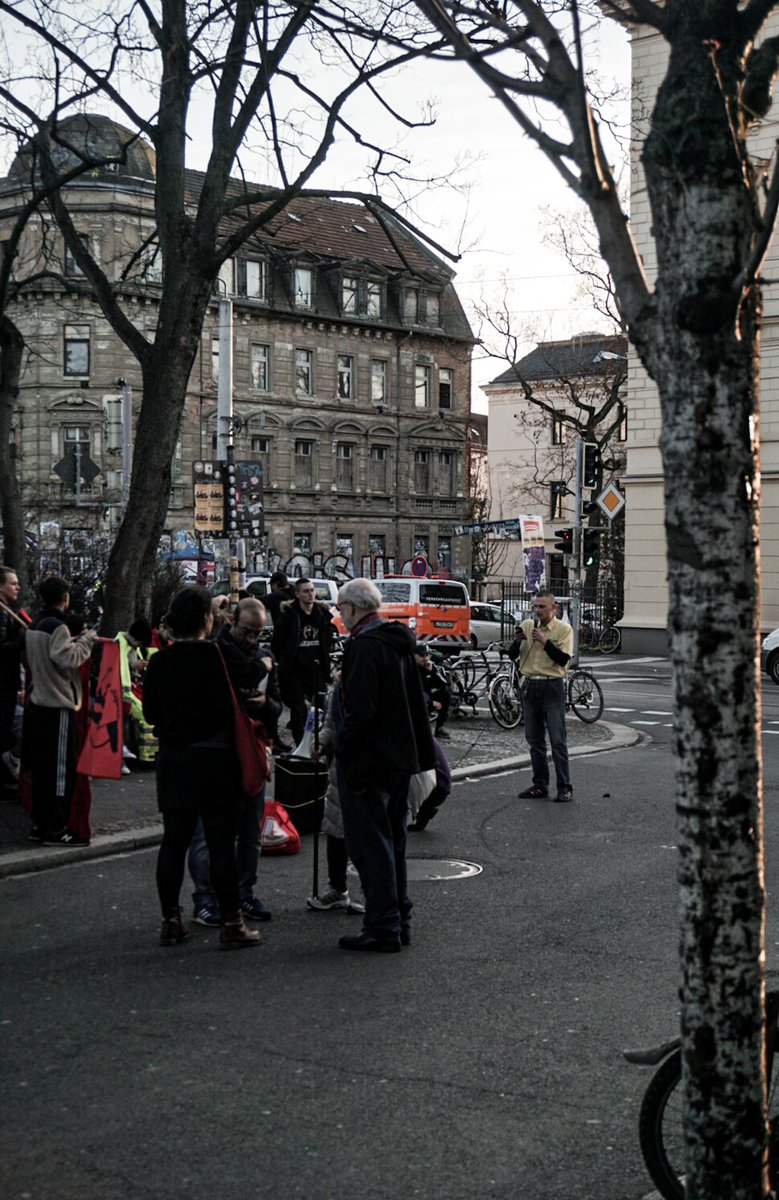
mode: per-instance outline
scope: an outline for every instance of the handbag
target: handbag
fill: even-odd
[[[276,799],[268,799],[265,804],[261,827],[260,837],[261,853],[265,855],[272,854],[293,854],[299,852],[301,843],[300,835],[285,807]]]
[[[408,802],[412,817],[415,819],[420,806],[427,798],[436,786],[436,772],[434,768],[416,773],[409,778]]]
[[[247,796],[257,796],[270,776],[270,755],[271,741],[262,722],[249,716],[240,705],[236,696],[221,649],[216,645],[224,669],[233,707],[235,746],[241,769],[241,781],[243,790]]]

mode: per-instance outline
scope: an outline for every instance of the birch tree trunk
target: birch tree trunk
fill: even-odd
[[[767,1193],[763,1016],[764,895],[760,744],[758,503],[759,499],[758,401],[759,295],[755,287],[743,292],[736,284],[750,255],[757,229],[753,185],[743,148],[744,131],[734,120],[741,61],[720,41],[715,59],[700,18],[694,16],[672,45],[668,74],[659,91],[643,156],[658,251],[658,272],[654,297],[630,332],[660,392],[670,599],[669,620],[674,692],[679,864],[680,952],[687,1172],[686,1195],[691,1199],[761,1200]]]

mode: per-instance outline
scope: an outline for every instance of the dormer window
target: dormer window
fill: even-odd
[[[382,287],[380,283],[376,281],[368,280],[366,283],[366,316],[374,318],[380,318],[382,314]]]
[[[342,277],[341,302],[342,314],[347,315],[361,316],[373,319],[379,319],[383,316],[384,308],[384,286],[381,281],[361,278],[355,275],[346,275]]]
[[[310,309],[313,305],[313,272],[310,268],[296,267],[294,271],[294,304],[296,308],[301,308]]]
[[[437,327],[440,323],[440,298],[438,293],[415,287],[405,287],[403,294],[403,318],[406,323],[414,325],[423,325]]]
[[[353,276],[344,276],[342,286],[342,310],[344,314],[349,314],[356,315],[358,311],[359,287],[359,280]]]
[[[245,260],[243,264],[244,272],[244,294],[249,298],[263,300],[267,299],[268,289],[268,264],[264,261]]]

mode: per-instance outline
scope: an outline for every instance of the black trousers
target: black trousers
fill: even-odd
[[[163,837],[157,860],[156,880],[163,916],[178,906],[188,849],[198,822],[201,817],[209,855],[211,882],[218,899],[223,920],[240,909],[238,870],[235,847],[239,818],[244,803],[238,760],[233,750],[191,747],[177,748],[161,745],[156,764],[158,804],[163,818]]]
[[[290,723],[292,735],[295,746],[299,745],[304,733],[307,714],[307,706],[306,701],[313,703],[315,697],[316,683],[313,674],[293,670],[279,671],[279,683],[281,698],[290,710]]]
[[[202,813],[190,808],[173,808],[163,812],[163,837],[157,859],[156,878],[162,912],[165,917],[178,906],[188,849],[201,816],[208,849],[211,881],[217,896],[223,920],[240,909],[237,860],[235,850],[238,822],[238,811],[206,811]]]
[[[32,821],[45,833],[59,833],[67,827],[76,777],[76,762],[74,712],[67,709],[45,708],[29,702],[25,709],[23,729],[22,760],[31,773]]]

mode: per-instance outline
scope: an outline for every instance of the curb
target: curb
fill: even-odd
[[[601,727],[607,728],[612,736],[608,742],[591,745],[582,745],[568,749],[570,758],[601,753],[630,747],[644,740],[645,735],[629,727],[601,722]],[[471,766],[453,768],[452,773],[453,783],[516,770],[530,765],[529,751],[520,755],[501,760],[496,760]]]
[[[33,850],[18,850],[0,857],[0,878],[31,874],[68,864],[130,852],[159,844],[162,834],[162,826],[158,822],[154,825],[108,834],[93,836],[90,845],[71,849],[52,847]]]
[[[95,835],[88,846],[70,849],[51,847],[29,850],[19,850],[0,856],[0,879],[33,874],[64,865],[131,852],[158,845],[162,836],[161,823],[152,824],[111,834]],[[608,742],[574,747],[569,751],[571,758],[613,751],[634,745],[645,739],[641,733],[626,726],[602,723],[612,735]],[[453,783],[517,770],[528,765],[530,761],[529,752],[519,756],[456,768],[452,772]]]

